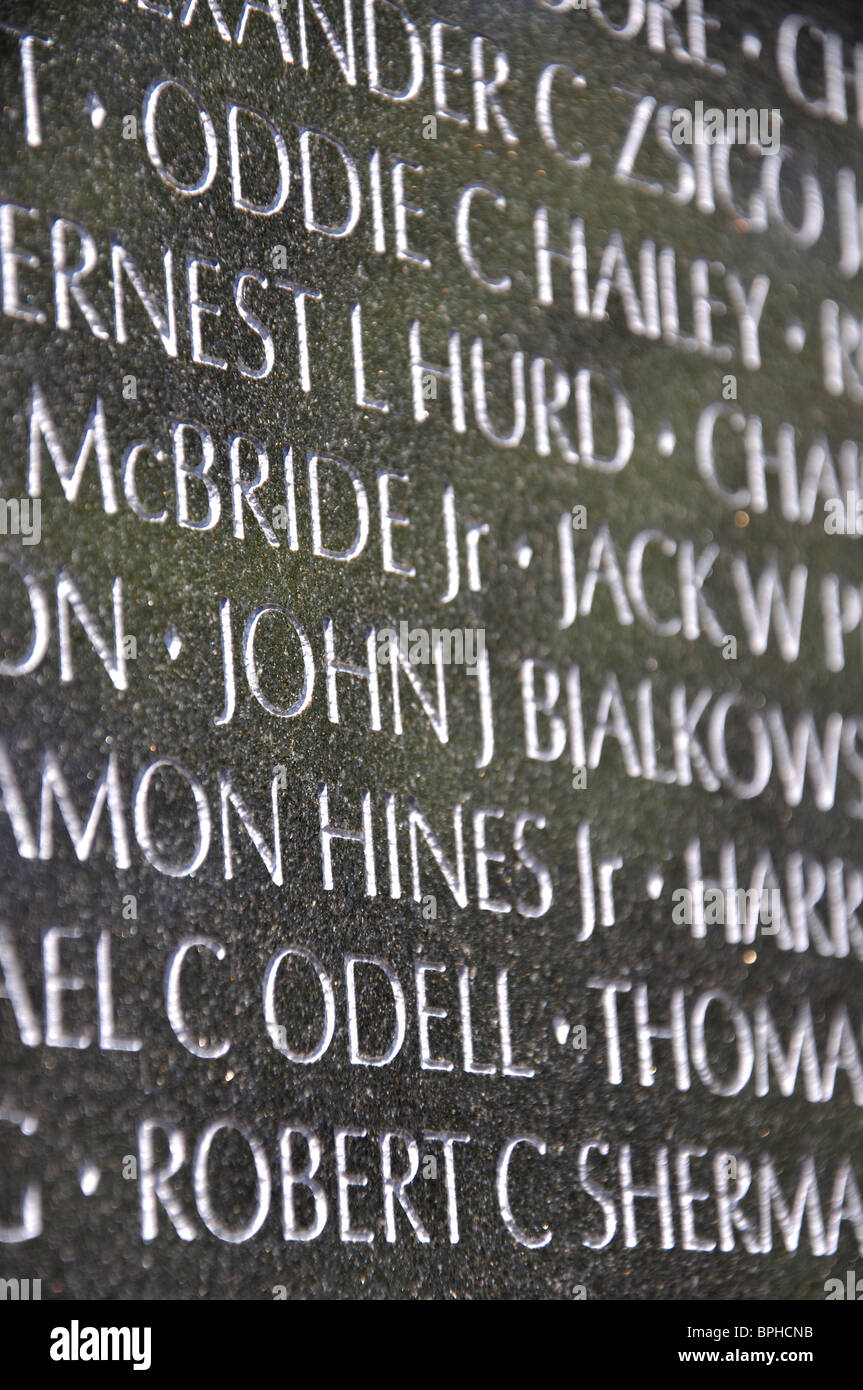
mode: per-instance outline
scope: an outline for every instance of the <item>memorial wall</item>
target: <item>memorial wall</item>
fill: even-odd
[[[863,1245],[863,834],[863,159],[863,14],[857,4],[650,0],[93,0],[78,4],[0,3],[0,494],[0,1277],[15,1296],[48,1299],[828,1299],[857,1267]]]

